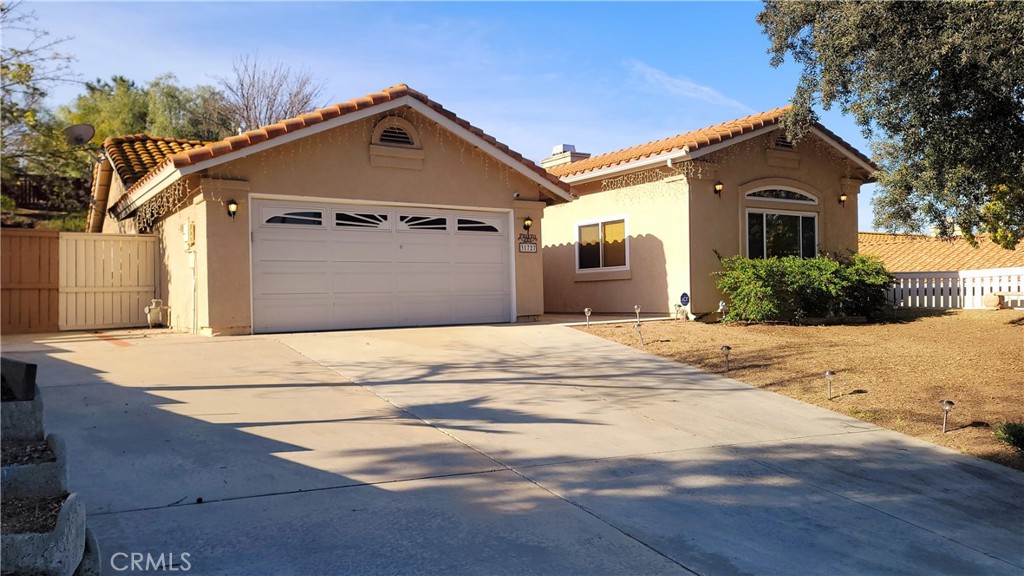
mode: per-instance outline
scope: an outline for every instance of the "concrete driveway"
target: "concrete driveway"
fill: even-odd
[[[1024,574],[1024,474],[562,327],[520,325],[413,329],[208,339],[135,330],[106,335],[70,334],[38,339],[4,337],[4,354],[39,363],[48,430],[64,435],[71,453],[72,486],[83,494],[104,555],[137,552],[185,557],[194,574]]]

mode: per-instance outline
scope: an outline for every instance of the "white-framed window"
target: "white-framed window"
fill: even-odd
[[[382,230],[390,230],[390,216],[386,213],[355,211],[334,211],[334,225],[335,229],[347,229]]]
[[[400,214],[398,221],[398,231],[448,231],[448,220],[446,216],[430,215],[404,214]]]
[[[805,204],[818,204],[818,200],[815,196],[799,190],[782,187],[769,187],[747,192],[745,196],[749,199]]]
[[[457,217],[457,233],[464,233],[468,232],[475,233],[488,233],[486,234],[500,233],[501,229],[501,221],[497,218],[481,218]]]
[[[324,211],[317,209],[290,207],[263,206],[261,210],[261,221],[264,226],[288,226],[311,227],[323,227],[324,223]]]
[[[766,210],[756,209],[747,209],[745,225],[747,250],[748,259],[791,256],[810,258],[816,256],[818,243],[817,220],[817,213]]]
[[[629,266],[629,247],[627,223],[625,216],[619,216],[590,221],[577,223],[576,264],[577,271],[627,270]]]

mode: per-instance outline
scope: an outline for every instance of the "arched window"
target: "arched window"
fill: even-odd
[[[803,212],[798,210],[800,205],[818,205],[818,199],[811,194],[795,189],[776,187],[766,187],[745,193],[747,200],[775,202],[786,205],[777,210],[748,207],[745,218],[747,257],[752,258],[764,258],[789,256],[814,257],[818,250],[818,216],[816,212]]]
[[[804,203],[813,204],[819,203],[816,198],[806,193],[797,190],[777,188],[768,188],[747,192],[746,197],[755,199]]]

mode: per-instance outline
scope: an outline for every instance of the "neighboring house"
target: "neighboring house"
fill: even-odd
[[[518,321],[543,313],[542,253],[529,247],[539,233],[543,207],[571,200],[569,186],[415,90],[401,85],[212,143],[166,139],[140,135],[106,139],[103,162],[97,168],[88,227],[90,232],[154,233],[159,240],[157,293],[169,307],[170,327],[208,335],[371,327]],[[521,234],[528,220],[534,227]]]
[[[544,266],[546,311],[578,313],[588,306],[595,312],[629,313],[639,304],[643,312],[669,313],[685,292],[689,297],[689,310],[697,314],[715,311],[721,298],[713,273],[721,270],[719,259],[739,254],[754,258],[789,255],[812,256],[823,252],[844,253],[857,251],[857,208],[860,185],[871,181],[877,168],[869,159],[818,123],[796,146],[785,138],[778,123],[786,108],[781,108],[591,158],[565,145],[540,164],[571,186],[579,198],[572,203],[548,207],[544,214]]]
[[[1007,250],[995,244],[985,235],[977,235],[977,248],[961,237],[945,240],[928,235],[860,232],[858,236],[861,253],[879,258],[889,272],[900,273],[973,270],[1024,267],[1024,240],[1014,250]]]
[[[1013,250],[1007,250],[995,244],[985,235],[977,235],[977,248],[961,237],[946,240],[924,235],[861,232],[859,236],[860,252],[880,259],[888,270],[894,274],[896,284],[888,291],[888,297],[893,304],[905,308],[964,308],[971,309],[991,307],[1001,304],[1016,307],[1024,307],[1024,240]]]

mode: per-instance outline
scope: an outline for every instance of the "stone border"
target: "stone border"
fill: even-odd
[[[33,441],[44,440],[43,404],[38,385],[32,383],[32,394],[30,399],[0,402],[0,433],[6,440]]]
[[[71,576],[82,561],[86,542],[86,529],[85,506],[76,493],[71,493],[65,501],[59,513],[54,531],[47,533],[7,534],[2,538],[2,572],[7,573],[16,573],[39,574],[57,576]]]
[[[46,441],[56,456],[56,460],[52,462],[41,462],[29,464],[16,464],[3,466],[0,486],[5,498],[40,497],[51,497],[60,495],[68,492],[68,478],[67,453],[64,441],[58,436],[54,434],[48,434]]]

